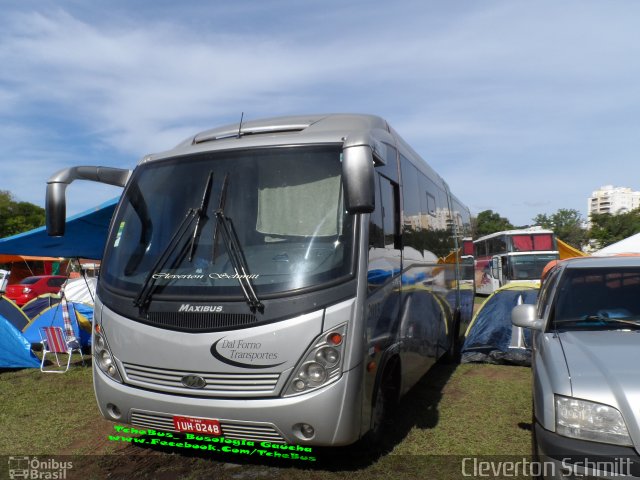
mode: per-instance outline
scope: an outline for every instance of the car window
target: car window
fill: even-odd
[[[553,295],[554,287],[557,282],[560,275],[561,268],[554,268],[548,275],[541,287],[541,290],[538,303],[538,309],[537,313],[539,318],[543,318],[552,300]]]
[[[20,281],[20,284],[25,285],[31,285],[36,283],[39,279],[38,277],[27,277]]]
[[[62,285],[66,280],[66,278],[52,278],[48,280],[47,285],[51,287],[61,287]]]
[[[559,285],[556,303],[554,309],[554,322],[557,328],[570,329],[588,329],[621,328],[620,320],[630,321],[640,319],[640,268],[592,268],[567,269]]]

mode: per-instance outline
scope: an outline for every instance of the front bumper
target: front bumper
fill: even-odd
[[[346,445],[355,442],[360,437],[361,415],[361,382],[362,369],[358,367],[343,373],[339,380],[325,387],[307,394],[285,398],[252,399],[208,398],[173,395],[120,384],[108,378],[104,373],[94,366],[93,371],[94,387],[99,408],[103,416],[111,421],[160,430],[175,431],[172,419],[174,415],[219,419],[224,437],[251,440],[310,445]],[[300,423],[311,425],[316,433],[308,440],[299,430]],[[114,405],[120,415],[114,415]]]
[[[545,478],[572,479],[598,478],[603,479],[640,478],[640,456],[634,448],[575,439],[563,436],[545,429],[537,421],[534,426],[540,465],[539,466],[540,472],[545,474]]]

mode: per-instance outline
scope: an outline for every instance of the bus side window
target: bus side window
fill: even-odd
[[[384,248],[383,208],[380,193],[380,178],[377,174],[375,177],[375,209],[370,215],[369,238],[369,248]]]
[[[384,240],[384,247],[388,249],[399,249],[399,222],[398,199],[398,188],[384,177],[380,177],[380,188],[383,210],[382,208],[383,218]]]
[[[375,195],[375,210],[370,215],[368,284],[370,294],[389,281],[400,272],[400,257],[399,247],[400,243],[399,226],[399,191],[397,186],[381,175],[376,175],[375,182],[376,191]]]

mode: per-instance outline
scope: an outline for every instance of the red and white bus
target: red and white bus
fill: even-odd
[[[489,295],[500,287],[509,283],[520,281],[539,281],[543,269],[548,262],[559,258],[556,240],[553,231],[536,228],[497,232],[480,238],[474,241],[476,294]]]

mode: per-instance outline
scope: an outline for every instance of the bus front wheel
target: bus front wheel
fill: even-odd
[[[400,379],[399,362],[395,359],[389,361],[385,367],[374,398],[371,428],[369,435],[369,442],[379,447],[389,431],[389,418],[399,401],[400,384],[399,379]]]

